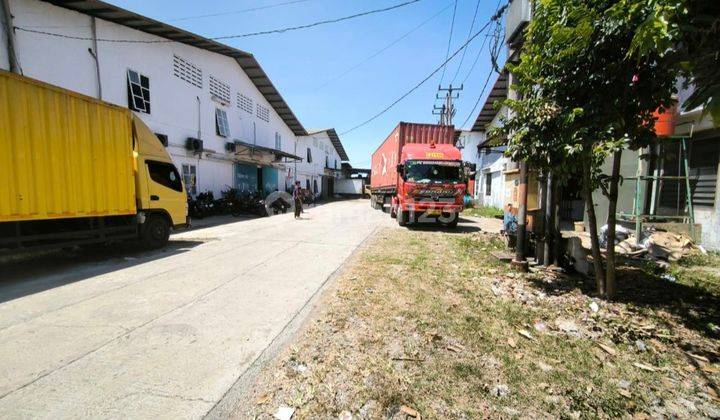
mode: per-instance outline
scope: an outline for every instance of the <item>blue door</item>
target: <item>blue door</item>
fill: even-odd
[[[278,170],[274,168],[270,167],[262,167],[262,178],[264,194],[266,196],[271,193],[276,191],[278,188]]]
[[[256,166],[252,165],[236,163],[235,166],[235,187],[241,192],[257,192],[257,185],[258,181],[257,176],[258,171]]]

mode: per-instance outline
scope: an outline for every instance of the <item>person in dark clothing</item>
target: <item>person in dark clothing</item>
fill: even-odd
[[[298,219],[302,210],[302,192],[300,186],[300,181],[296,181],[295,186],[293,192],[294,206],[294,215],[296,219]]]

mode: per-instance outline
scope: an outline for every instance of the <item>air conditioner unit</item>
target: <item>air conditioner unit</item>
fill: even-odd
[[[186,149],[195,152],[202,152],[203,148],[203,141],[196,138],[187,138],[186,145]]]
[[[155,134],[161,143],[165,147],[167,147],[169,143],[168,141],[168,137],[166,134],[156,133]]]
[[[225,145],[225,150],[229,153],[235,153],[236,151],[236,144],[233,142],[226,142]]]

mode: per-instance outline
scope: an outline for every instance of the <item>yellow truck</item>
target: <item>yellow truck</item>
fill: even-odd
[[[59,247],[137,239],[149,248],[159,248],[166,244],[171,230],[188,226],[186,192],[181,177],[161,142],[149,128],[130,110],[22,76],[0,70],[0,251],[42,247]]]

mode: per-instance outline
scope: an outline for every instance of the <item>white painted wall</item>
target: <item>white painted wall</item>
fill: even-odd
[[[283,151],[294,153],[296,137],[253,84],[235,60],[226,56],[176,42],[167,42],[136,44],[99,42],[97,54],[99,58],[103,100],[122,106],[128,106],[127,89],[127,70],[132,69],[150,78],[151,114],[138,113],[153,131],[168,135],[170,145],[168,149],[180,171],[182,162],[197,165],[198,191],[211,190],[217,194],[227,186],[233,186],[233,156],[225,152],[225,142],[235,139],[271,148],[275,148],[275,133],[280,133]],[[92,96],[97,97],[97,80],[95,62],[88,50],[94,46],[91,41],[75,40],[17,31],[16,36],[17,55],[25,75]],[[92,37],[91,17],[37,0],[10,0],[10,7],[15,19],[13,25],[75,36]],[[149,41],[167,41],[162,38],[97,19],[97,38],[126,39]],[[173,54],[201,68],[203,80],[201,89],[173,75]],[[224,105],[212,100],[209,90],[210,75],[231,86],[230,104]],[[205,148],[213,150],[213,154],[199,156],[185,150],[185,142],[188,137],[197,137],[199,128]],[[231,135],[227,139],[216,135],[215,108],[226,110]],[[253,114],[247,113],[239,108],[237,102],[238,92],[253,99]],[[256,116],[257,103],[269,109],[269,121],[265,122]],[[278,168],[281,187],[287,171]],[[7,58],[0,55],[0,64],[7,68]]]
[[[307,136],[301,136],[297,138],[297,151],[295,154],[303,159],[303,161],[295,164],[296,175],[296,179],[300,181],[303,188],[306,188],[306,180],[310,180],[310,186],[313,187],[313,180],[317,181],[317,189],[316,194],[322,193],[322,175],[325,173],[326,157],[329,168],[334,168],[341,169],[341,158],[334,147],[328,134],[325,131]],[[307,162],[307,149],[311,149],[312,163]],[[334,175],[335,179],[339,177],[339,172]]]

